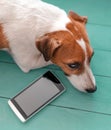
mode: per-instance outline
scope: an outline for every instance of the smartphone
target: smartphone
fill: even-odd
[[[63,85],[59,80],[52,72],[49,71],[47,72],[41,76],[35,81],[19,93],[14,97],[8,101],[8,103],[11,108],[21,121],[24,122],[26,121],[36,113],[38,112],[60,95],[65,91],[65,87]]]

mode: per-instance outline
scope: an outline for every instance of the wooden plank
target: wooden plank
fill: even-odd
[[[14,63],[14,62],[11,56],[5,51],[0,50],[0,62],[7,62]]]
[[[94,74],[98,75],[107,76],[111,77],[111,62],[110,58],[111,56],[111,52],[109,51],[107,51],[95,50],[95,53],[93,59],[92,57],[91,65],[92,69],[94,73]]]
[[[111,32],[111,27],[105,26],[95,25],[91,24],[87,24],[86,28],[87,26],[87,31],[89,36],[90,42],[92,46],[94,49],[95,50],[102,50],[111,51],[111,34],[110,36]]]
[[[110,130],[111,121],[111,117],[110,115],[106,115],[95,113],[93,113],[82,111],[71,109],[63,108],[52,106],[48,106],[43,110],[30,119],[28,122],[24,123],[20,122],[19,120],[12,111],[9,107],[6,99],[0,99],[0,128],[3,130],[30,130],[34,129],[43,130],[80,130]]]

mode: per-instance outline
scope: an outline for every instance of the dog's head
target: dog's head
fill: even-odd
[[[87,33],[85,27],[85,25],[87,21],[87,17],[81,16],[71,11],[70,10],[68,17],[70,18],[70,22],[66,24],[66,30],[62,30],[49,33],[39,38],[36,43],[37,47],[43,55],[46,61],[52,60],[51,61],[61,67],[64,72],[68,77],[68,78],[73,85],[78,89],[81,91],[88,92],[93,92],[96,90],[95,79],[90,68],[90,62],[94,52],[89,43],[89,41]]]

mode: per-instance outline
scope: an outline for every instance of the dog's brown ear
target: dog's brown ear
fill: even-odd
[[[88,20],[87,16],[81,16],[76,13],[72,11],[70,11],[68,15],[71,20],[74,20],[82,23],[85,24],[87,23],[87,18]]]
[[[53,55],[57,48],[59,48],[61,44],[60,43],[57,39],[51,38],[50,38],[46,35],[47,36],[43,36],[38,39],[37,38],[36,45],[39,50],[43,55],[45,60],[48,61],[53,57]]]

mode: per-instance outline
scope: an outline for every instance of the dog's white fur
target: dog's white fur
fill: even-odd
[[[66,28],[66,24],[71,21],[70,20],[67,16],[67,14],[61,9],[57,7],[50,4],[45,3],[40,0],[0,0],[0,22],[2,25],[4,29],[4,33],[7,38],[8,39],[10,48],[9,47],[8,51],[13,57],[16,62],[23,71],[26,72],[30,71],[32,69],[44,66],[51,64],[51,61],[47,62],[44,60],[43,56],[40,52],[36,47],[35,44],[35,40],[46,33],[47,33],[60,30],[67,30]],[[74,84],[79,90],[84,91],[87,87],[87,85],[90,85],[95,86],[95,80],[93,76],[92,72],[89,67],[89,65],[88,67],[85,60],[85,62],[86,72],[82,74],[77,76],[75,75],[68,77],[72,84]],[[85,52],[85,44],[83,40],[81,40],[78,42]],[[89,80],[92,80],[92,84],[89,84],[85,83]]]
[[[57,7],[50,4],[48,4],[39,0],[1,0],[0,3],[0,21],[2,24],[3,28],[5,28],[5,32],[4,32],[9,42],[10,49],[9,51],[13,57],[16,62],[19,66],[24,72],[28,72],[30,70],[35,68],[44,66],[50,64],[50,62],[46,62],[43,57],[37,49],[35,45],[35,39],[39,37],[48,32],[50,32],[58,30],[66,30],[66,29],[65,25],[70,21],[65,12]],[[21,43],[22,45],[22,46],[20,45]]]
[[[89,87],[97,85],[96,84],[95,79],[91,70],[87,63],[88,58],[87,60],[87,54],[86,47],[85,43],[83,39],[79,39],[81,40],[77,40],[78,44],[81,46],[85,53],[85,59],[84,64],[85,68],[84,73],[81,73],[83,74],[76,76],[78,75],[72,75],[69,77],[68,78],[72,84],[75,84],[75,87],[81,91],[85,92],[86,89],[91,89],[86,86],[91,86]],[[89,82],[91,78],[92,82]],[[93,87],[92,88],[93,90]]]

